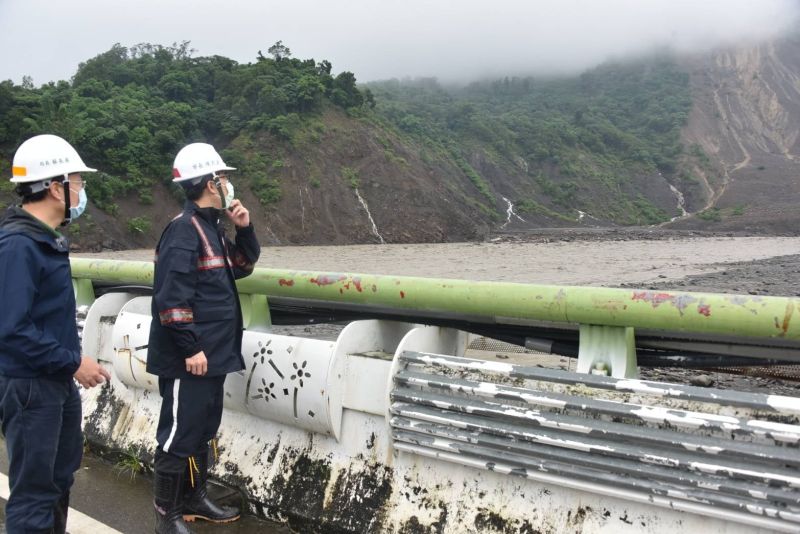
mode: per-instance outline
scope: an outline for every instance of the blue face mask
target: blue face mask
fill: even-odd
[[[71,222],[80,217],[85,210],[88,201],[86,193],[84,188],[79,189],[79,201],[78,206],[70,207],[70,222]]]

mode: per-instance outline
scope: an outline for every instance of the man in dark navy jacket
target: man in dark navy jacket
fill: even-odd
[[[85,165],[73,147],[56,135],[39,135],[24,142],[15,153],[11,179],[22,199],[22,207],[10,207],[0,225],[0,301],[3,305],[0,321],[0,420],[9,458],[10,495],[6,507],[6,531],[10,534],[39,532],[65,533],[70,489],[82,457],[81,402],[73,377],[87,389],[110,379],[108,372],[91,358],[81,355],[67,241],[56,229],[80,216],[87,203],[81,173],[95,171]]]
[[[158,447],[155,460],[156,534],[184,534],[190,531],[185,522],[200,519],[221,523],[238,519],[240,511],[218,505],[209,499],[206,489],[209,449],[221,422],[226,374],[245,369],[241,351],[243,322],[234,280],[251,274],[261,252],[246,208],[234,198],[233,185],[224,172],[235,169],[226,166],[214,148],[206,143],[193,143],[183,148],[176,157],[173,169],[174,180],[184,188],[187,198],[184,211],[166,227],[157,247],[147,370],[158,375],[162,404],[157,432]],[[221,212],[236,226],[235,242],[229,241],[219,223]]]

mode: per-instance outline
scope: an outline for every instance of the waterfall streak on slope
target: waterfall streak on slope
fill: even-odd
[[[587,217],[596,221],[599,221],[599,219],[585,212],[575,209],[578,213],[578,218],[576,219],[579,223],[580,222],[586,217]]]
[[[365,211],[368,217],[369,221],[371,225],[372,233],[379,239],[381,244],[386,244],[384,239],[379,232],[376,224],[370,212],[367,204],[365,200],[361,196],[357,188],[355,188],[355,193],[358,199]]]
[[[686,217],[690,214],[685,210],[685,199],[683,193],[675,187],[673,185],[669,184],[670,189],[676,197],[678,202],[677,207],[680,212],[680,215],[670,219],[670,223],[677,220]]]
[[[505,223],[500,228],[505,228],[511,221],[512,217],[515,217],[521,221],[526,222],[524,219],[514,212],[513,204],[510,200],[503,196],[502,195],[502,199],[507,203],[507,219]]]

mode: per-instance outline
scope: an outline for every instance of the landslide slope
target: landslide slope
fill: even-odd
[[[115,47],[81,65],[73,79],[39,87],[0,81],[0,166],[8,172],[12,152],[26,137],[47,131],[65,136],[100,173],[89,177],[89,214],[68,230],[76,247],[87,250],[153,247],[163,226],[180,210],[180,194],[170,182],[171,158],[185,142],[211,141],[239,172],[233,175],[238,195],[250,209],[263,244],[326,244],[481,240],[492,232],[546,227],[636,225],[765,233],[797,233],[800,191],[800,37],[682,58],[663,54],[635,61],[607,63],[573,78],[511,78],[478,81],[463,87],[447,87],[432,79],[389,81],[358,86],[352,73],[332,74],[328,61],[298,60],[278,44],[252,63],[240,64],[221,56],[193,58],[186,45]],[[0,204],[10,204],[15,198],[7,181],[0,181]]]
[[[700,215],[672,223],[675,228],[686,227],[725,230],[796,234],[800,225],[800,74],[800,35],[754,46],[732,50],[719,50],[703,56],[683,59],[682,64],[690,73],[693,102],[691,114],[682,135],[685,145],[700,147],[707,158],[690,164],[690,173],[700,181],[704,193],[702,201],[697,197],[692,207]]]

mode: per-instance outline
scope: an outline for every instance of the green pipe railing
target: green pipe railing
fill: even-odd
[[[526,320],[550,321],[589,325],[621,326],[648,329],[792,340],[800,340],[800,299],[781,297],[568,286],[560,286],[360,274],[325,273],[257,268],[252,275],[238,282],[239,292],[247,294],[376,305],[399,309],[453,313],[496,318],[499,323]],[[152,285],[153,267],[152,262],[141,262],[72,258],[72,274],[75,279],[121,284]]]

